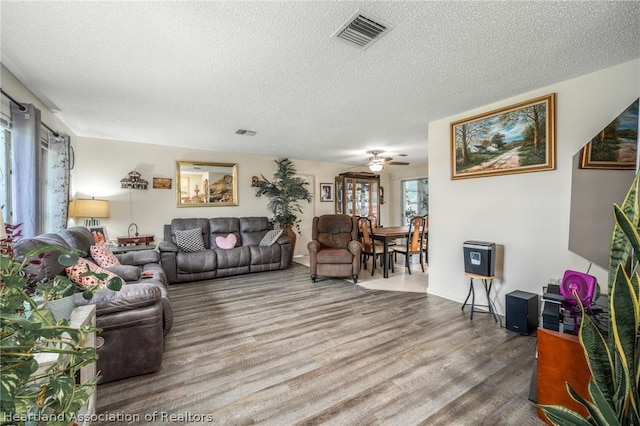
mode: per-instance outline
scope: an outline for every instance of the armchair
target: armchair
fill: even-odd
[[[317,276],[321,275],[333,277],[352,277],[354,282],[357,283],[361,262],[362,245],[359,240],[357,218],[343,214],[330,214],[312,218],[312,240],[308,244],[310,259],[310,269],[312,282],[316,282]]]

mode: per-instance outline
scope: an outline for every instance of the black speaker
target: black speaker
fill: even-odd
[[[506,328],[521,334],[530,334],[535,331],[538,325],[538,295],[522,291],[516,290],[506,295]]]

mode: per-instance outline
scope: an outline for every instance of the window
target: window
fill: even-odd
[[[412,217],[419,216],[428,215],[428,177],[419,179],[405,180],[401,182],[402,200],[402,223],[408,225]]]

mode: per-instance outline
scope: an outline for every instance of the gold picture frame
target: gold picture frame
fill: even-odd
[[[172,179],[170,178],[160,178],[154,177],[153,180],[153,188],[156,189],[171,189],[172,185]]]
[[[189,161],[178,161],[176,181],[180,183],[177,187],[177,207],[203,207],[234,206],[238,205],[237,181],[238,177],[237,164],[230,163],[197,162]]]
[[[551,170],[555,169],[555,93],[547,95],[478,115],[451,123],[451,179],[459,179]]]
[[[582,148],[580,168],[589,169],[636,170],[636,164],[639,124],[638,120],[640,99],[636,100],[604,128]]]

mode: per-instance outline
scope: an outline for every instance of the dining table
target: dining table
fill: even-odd
[[[383,277],[388,279],[389,261],[389,241],[399,238],[407,238],[409,234],[409,226],[396,226],[392,227],[377,227],[372,230],[373,239],[383,242]]]

